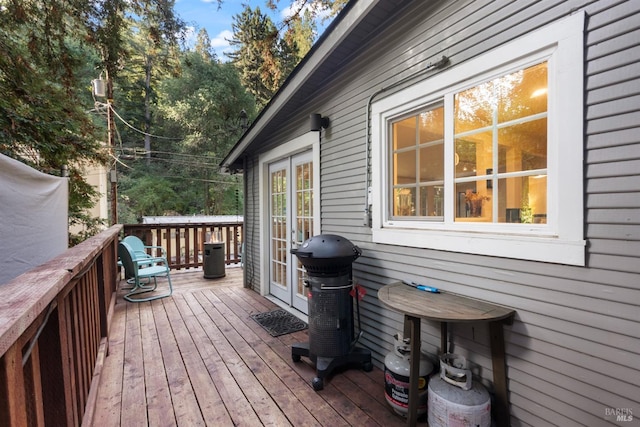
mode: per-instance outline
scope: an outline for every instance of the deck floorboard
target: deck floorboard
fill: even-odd
[[[339,369],[326,379],[323,390],[315,392],[310,384],[316,370],[306,357],[296,364],[291,357],[291,343],[308,341],[307,330],[274,338],[252,319],[250,315],[278,308],[276,304],[253,291],[242,287],[242,269],[228,267],[226,277],[206,280],[199,270],[179,271],[172,273],[174,292],[171,297],[149,302],[131,303],[124,301],[119,293],[111,326],[108,355],[105,360],[92,424],[96,426],[326,426],[404,426],[406,421],[394,413],[384,399],[384,373],[376,367],[371,373],[355,369]]]

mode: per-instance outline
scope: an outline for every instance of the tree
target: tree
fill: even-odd
[[[119,185],[119,190],[123,197],[121,214],[128,220],[144,215],[173,213],[179,215],[236,213],[239,208],[235,190],[242,188],[236,179],[219,173],[219,162],[244,129],[239,117],[242,110],[246,111],[249,118],[255,116],[255,101],[241,84],[236,70],[231,64],[220,62],[194,51],[181,54],[181,75],[167,76],[159,83],[154,127],[158,135],[165,136],[154,140],[154,147],[148,165],[143,158],[137,158],[134,150],[124,150],[120,159],[130,168],[124,169]],[[152,177],[162,182],[164,187],[172,190],[173,196],[169,199],[157,198],[153,210],[137,202],[137,180]]]
[[[254,96],[259,106],[263,106],[268,102],[279,86],[282,79],[282,74],[277,51],[277,29],[269,17],[261,12],[259,7],[252,9],[246,4],[243,12],[239,15],[234,16],[232,25],[233,37],[230,41],[230,45],[236,47],[235,51],[229,54],[233,63],[240,73],[241,82]]]
[[[195,52],[201,55],[204,59],[209,60],[215,60],[215,53],[211,46],[211,40],[206,29],[200,29],[198,33],[195,48]]]
[[[240,115],[244,110],[248,119],[255,115],[255,101],[242,85],[234,67],[230,64],[207,58],[196,52],[184,52],[182,60],[182,75],[163,81],[159,93],[158,110],[164,121],[165,134],[182,135],[184,139],[168,148],[171,152],[194,156],[190,160],[192,165],[201,162],[199,166],[188,169],[180,167],[173,176],[181,176],[183,183],[200,182],[205,193],[204,197],[200,197],[204,204],[202,213],[223,213],[225,194],[229,192],[234,194],[238,185],[234,179],[218,173],[218,164],[244,130]]]
[[[68,17],[87,14],[86,2],[66,2],[53,0],[45,4],[38,2],[4,2],[0,10],[0,91],[3,95],[0,99],[0,152],[25,163],[45,173],[58,174],[63,166],[69,167],[70,187],[69,214],[71,224],[83,224],[88,233],[96,232],[99,221],[83,214],[83,209],[95,202],[98,193],[83,179],[82,168],[88,164],[107,160],[96,137],[96,129],[91,119],[85,112],[88,102],[86,86],[79,85],[78,79],[86,70],[85,64],[91,64],[96,58],[90,46],[79,41],[85,33],[83,23]],[[70,236],[72,244],[83,236]]]
[[[297,65],[311,48],[317,34],[316,20],[334,16],[346,4],[346,0],[298,0],[290,4],[288,17],[277,27],[266,14],[262,13],[259,7],[251,9],[247,4],[241,14],[234,16],[232,25],[233,36],[229,43],[236,49],[229,56],[234,64],[240,72],[242,82],[255,97],[260,108],[266,104]],[[266,0],[267,8],[277,10],[279,1],[274,0]]]
[[[288,0],[287,3],[289,4],[287,17],[283,23],[283,27],[289,27],[291,22],[299,18],[307,13],[310,20],[314,21],[318,20],[323,21],[334,17],[342,10],[349,0]],[[272,10],[278,10],[280,4],[280,0],[265,0],[266,6]]]
[[[127,38],[127,67],[120,71],[116,83],[119,89],[113,94],[116,101],[115,105],[127,112],[127,123],[143,132],[137,133],[126,127],[120,132],[121,137],[126,140],[138,141],[142,137],[147,160],[150,160],[152,145],[152,134],[155,133],[153,116],[157,99],[157,87],[160,81],[168,76],[177,75],[179,71],[179,53],[177,44],[173,42],[165,44],[155,42],[153,27],[148,20],[144,22],[131,22],[131,36]]]
[[[296,62],[294,66],[303,59],[306,54],[311,48],[317,33],[317,26],[310,9],[305,9],[302,13],[289,18],[289,24],[284,36],[283,39],[286,43],[296,55]],[[292,71],[293,67],[288,71]]]
[[[45,1],[3,1],[0,7],[0,90],[3,95],[0,100],[0,151],[46,173],[56,173],[66,164],[70,170],[70,223],[83,223],[91,234],[99,221],[83,215],[83,209],[94,204],[96,191],[87,184],[82,175],[82,168],[91,162],[106,163],[108,158],[101,146],[99,133],[104,131],[103,125],[85,113],[92,102],[89,97],[87,71],[104,70],[109,77],[115,78],[125,65],[127,57],[122,41],[128,28],[124,16],[127,11],[148,23],[148,33],[154,46],[177,45],[176,35],[180,33],[181,23],[173,14],[173,0],[108,0],[97,2],[89,2],[82,0],[49,0]],[[110,91],[113,79],[109,79]]]

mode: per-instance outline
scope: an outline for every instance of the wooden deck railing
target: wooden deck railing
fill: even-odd
[[[96,236],[68,250],[49,262],[27,272],[8,283],[0,286],[0,426],[80,426],[85,417],[91,418],[103,358],[107,354],[109,321],[113,308],[117,279],[116,259],[118,238],[123,226],[115,225]]]
[[[172,269],[180,269],[195,268],[203,266],[204,250],[204,244],[211,241],[212,236],[220,235],[225,247],[225,265],[241,263],[242,222],[235,222],[231,223],[193,223],[135,224],[124,224],[124,235],[134,235],[140,238],[148,245],[162,246],[166,251],[169,264]]]

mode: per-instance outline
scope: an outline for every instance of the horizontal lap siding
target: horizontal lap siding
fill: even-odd
[[[512,420],[519,425],[605,425],[605,407],[631,408],[640,416],[640,329],[639,325],[640,285],[640,230],[640,73],[639,2],[597,1],[440,2],[427,11],[424,2],[416,2],[369,46],[340,71],[329,88],[314,96],[318,111],[332,118],[321,147],[322,232],[342,234],[364,249],[354,266],[354,278],[368,290],[360,306],[364,332],[361,342],[371,348],[379,365],[391,347],[393,333],[402,330],[402,316],[381,307],[375,294],[380,287],[397,279],[421,277],[444,289],[512,307],[518,312],[514,324],[505,328]],[[414,73],[445,53],[455,65],[583,8],[587,11],[586,58],[585,219],[585,236],[588,241],[588,267],[584,268],[372,244],[370,230],[363,226],[365,195],[365,108],[368,97],[379,89]],[[454,326],[454,350],[469,357],[485,381],[492,379],[487,329],[481,325]],[[423,322],[423,349],[433,354],[439,350],[439,325]]]
[[[245,251],[243,263],[245,286],[254,290],[260,293],[260,287],[261,279],[259,266],[261,261],[260,250],[260,228],[259,217],[260,213],[259,188],[259,170],[257,157],[249,157],[246,162],[246,173],[244,174],[245,186],[247,193],[245,197],[244,233]]]

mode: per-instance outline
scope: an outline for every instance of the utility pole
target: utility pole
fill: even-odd
[[[107,139],[107,144],[109,148],[109,151],[113,158],[113,166],[109,173],[109,178],[111,185],[110,197],[111,207],[111,225],[118,224],[117,201],[117,167],[115,151],[115,124],[112,110],[113,98],[113,84],[108,72],[107,70],[106,75],[107,91],[106,95],[107,101],[107,128],[108,132]]]

